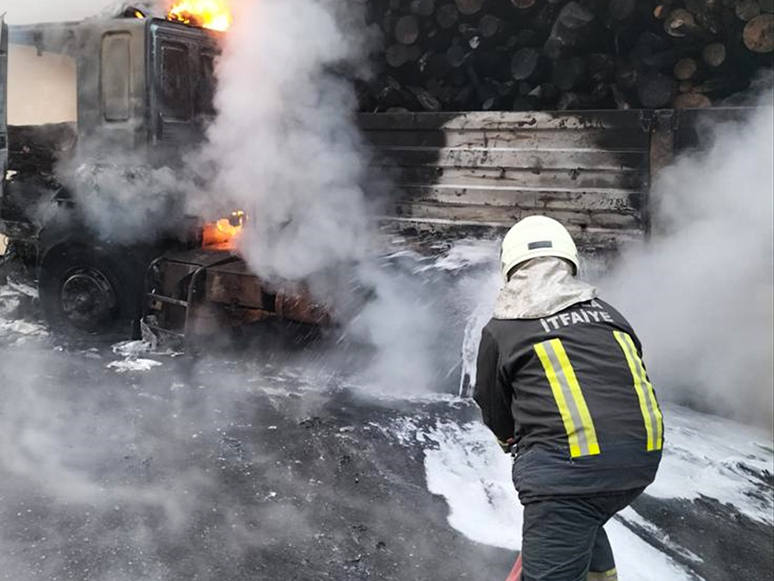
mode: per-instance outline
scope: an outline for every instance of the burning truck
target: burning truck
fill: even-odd
[[[329,311],[313,301],[303,284],[269,285],[249,272],[234,245],[247,217],[240,210],[210,223],[187,215],[171,194],[163,204],[165,224],[140,243],[121,241],[92,229],[74,188],[89,187],[98,192],[107,186],[100,176],[120,174],[116,187],[142,187],[144,167],[180,167],[184,153],[202,141],[205,127],[214,114],[215,64],[222,32],[229,25],[229,13],[194,15],[183,2],[171,10],[167,19],[148,18],[141,10],[130,8],[117,18],[7,28],[3,23],[0,56],[0,168],[0,235],[7,237],[7,255],[35,272],[43,315],[53,328],[91,334],[136,328],[141,317],[156,331],[177,334],[203,332],[215,326],[278,318],[314,326],[330,323]],[[72,160],[78,167],[76,183],[60,183],[57,167]],[[104,163],[94,149],[110,150],[112,160],[126,152],[127,168]],[[121,208],[105,208],[101,212],[121,212]]]
[[[51,326],[93,334],[117,329],[138,328],[141,318],[155,331],[187,336],[206,333],[213,328],[277,319],[318,326],[333,322],[332,309],[316,300],[304,282],[280,283],[255,277],[237,251],[235,241],[249,217],[239,209],[211,222],[189,216],[165,191],[152,198],[165,220],[140,243],[123,241],[93,229],[83,215],[97,213],[109,221],[121,211],[98,197],[112,183],[99,175],[123,175],[114,187],[142,190],[147,169],[180,167],[187,151],[203,142],[205,128],[214,115],[215,63],[230,18],[227,13],[192,13],[183,2],[164,19],[150,18],[130,7],[120,18],[3,28],[0,55],[0,164],[3,176],[0,193],[0,232],[10,243],[7,254],[35,272],[43,313]],[[681,151],[702,147],[698,127],[745,115],[745,109],[692,109],[516,112],[504,111],[412,113],[404,111],[359,114],[358,125],[372,149],[372,163],[394,186],[383,217],[403,234],[440,234],[444,239],[497,234],[525,215],[545,214],[566,223],[586,254],[613,255],[622,244],[645,237],[649,229],[650,186],[653,176]],[[83,180],[61,184],[57,168],[73,159]],[[93,150],[110,152],[113,166],[103,167]],[[90,203],[77,195],[82,187],[97,191]],[[133,167],[114,167],[116,157],[134,161]]]

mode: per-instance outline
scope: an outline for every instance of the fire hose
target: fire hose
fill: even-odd
[[[515,563],[506,580],[507,581],[521,581],[522,577],[522,556],[520,553]]]

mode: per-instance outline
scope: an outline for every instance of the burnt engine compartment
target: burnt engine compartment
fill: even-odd
[[[58,195],[68,197],[56,176],[56,166],[63,159],[73,154],[77,140],[76,123],[56,123],[40,125],[9,126],[9,170],[3,196],[0,199],[0,214],[5,220],[23,222],[34,222],[41,203],[48,202]]]

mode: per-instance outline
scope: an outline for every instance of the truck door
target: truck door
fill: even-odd
[[[3,187],[8,164],[8,142],[7,119],[7,82],[8,48],[8,29],[4,19],[4,15],[0,15],[0,199],[3,195]]]
[[[164,149],[170,149],[178,154],[187,147],[196,146],[202,139],[207,119],[213,115],[212,98],[214,90],[214,59],[217,52],[214,42],[204,30],[180,25],[154,21],[151,25],[150,107],[151,111],[151,139],[153,144]]]

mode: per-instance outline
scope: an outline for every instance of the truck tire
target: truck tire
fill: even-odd
[[[133,261],[122,256],[117,252],[110,252],[78,246],[66,246],[48,252],[41,265],[39,277],[40,304],[46,321],[54,332],[69,335],[98,335],[119,333],[130,334],[133,322],[140,318],[141,307],[142,273],[136,268],[132,268]]]

